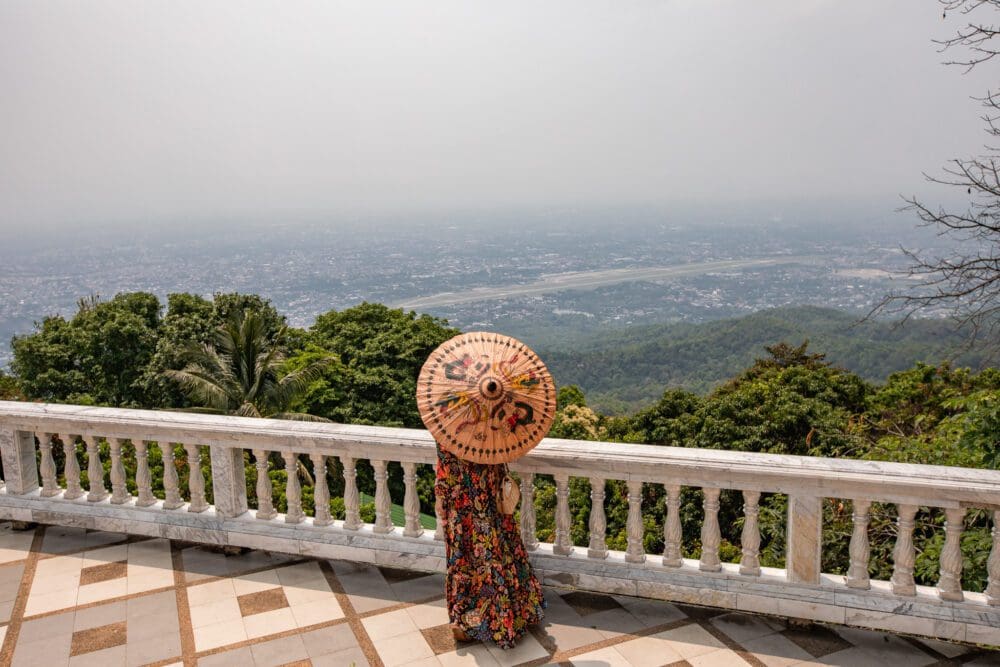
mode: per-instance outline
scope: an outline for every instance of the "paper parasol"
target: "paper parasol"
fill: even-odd
[[[417,403],[423,421],[441,447],[462,459],[478,463],[498,464],[515,460],[529,451],[547,434],[555,415],[556,397],[554,382],[546,367],[532,350],[514,338],[487,332],[471,332],[454,337],[438,347],[423,365],[417,384]]]

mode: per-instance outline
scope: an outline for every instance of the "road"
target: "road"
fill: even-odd
[[[691,263],[666,267],[616,269],[566,273],[549,275],[535,282],[522,285],[510,285],[498,287],[479,287],[460,292],[446,292],[424,297],[419,297],[395,304],[394,307],[406,310],[424,310],[428,308],[530,295],[551,293],[567,290],[588,290],[609,285],[639,281],[652,281],[706,273],[798,263],[817,259],[813,255],[791,256],[783,255],[756,259],[730,260]]]

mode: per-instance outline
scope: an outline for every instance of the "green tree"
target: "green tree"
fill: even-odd
[[[231,311],[226,323],[216,331],[214,344],[202,345],[192,344],[187,349],[187,365],[181,370],[165,369],[164,374],[179,384],[198,405],[222,413],[253,417],[306,418],[311,416],[289,412],[289,407],[330,362],[328,358],[320,358],[301,368],[284,374],[285,354],[276,342],[281,340],[283,328],[271,338],[266,317],[253,310]]]
[[[603,433],[600,416],[588,407],[571,404],[556,413],[549,433],[550,437],[580,440],[600,440]]]
[[[667,389],[657,404],[630,417],[609,420],[608,435],[612,439],[628,442],[676,446],[689,446],[697,425],[696,415],[703,402],[696,394],[678,389]]]
[[[568,406],[573,405],[581,407],[586,407],[586,401],[584,393],[578,385],[567,385],[559,388],[557,395],[557,410],[560,410]]]
[[[14,357],[12,367],[27,398],[48,401],[90,403],[115,406],[140,407],[149,404],[142,378],[144,369],[154,354],[158,334],[160,304],[154,295],[140,292],[119,294],[109,301],[101,301],[97,296],[80,300],[77,313],[68,321],[59,316],[48,317],[38,324],[34,333],[15,337],[12,342]]]
[[[192,404],[180,386],[164,374],[165,370],[181,370],[186,363],[186,351],[193,345],[202,345],[211,342],[215,330],[223,321],[218,320],[213,302],[200,296],[187,293],[168,294],[167,311],[162,321],[155,351],[143,374],[143,382],[152,406],[168,408],[185,408]]]
[[[806,353],[806,343],[796,347],[781,343],[767,348],[768,356],[759,360],[745,372],[713,392],[695,414],[697,431],[691,443],[699,447],[785,454],[837,456],[854,451],[861,443],[852,427],[852,416],[863,412],[871,389],[860,377],[824,362],[824,355]]]
[[[24,396],[21,390],[16,378],[6,373],[0,368],[0,400],[24,400]]]
[[[417,377],[424,362],[436,347],[458,333],[443,320],[387,307],[380,304],[365,303],[343,311],[332,311],[319,316],[305,338],[305,345],[291,360],[294,367],[324,352],[334,355],[340,363],[327,366],[321,377],[311,383],[301,400],[301,407],[307,411],[339,422],[415,427],[422,427],[415,399]]]
[[[290,337],[284,318],[269,301],[257,295],[234,293],[216,293],[211,300],[187,292],[168,295],[167,310],[160,327],[154,355],[144,369],[142,380],[150,406],[168,408],[185,408],[193,406],[191,400],[178,383],[166,377],[165,370],[180,370],[185,367],[191,347],[214,343],[216,331],[234,316],[245,311],[253,311],[262,321],[263,335],[269,345],[284,346],[284,340],[278,342],[279,333],[283,339]]]

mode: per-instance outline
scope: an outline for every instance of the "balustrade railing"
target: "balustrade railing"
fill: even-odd
[[[521,477],[520,531],[540,574],[549,584],[640,595],[1000,645],[1000,471],[548,439],[510,467]],[[74,525],[443,571],[442,530],[426,531],[420,525],[419,466],[436,462],[434,443],[426,431],[162,412],[0,402],[0,447],[5,477],[0,495],[0,518]],[[984,593],[962,590],[962,532],[967,513],[976,508],[988,511],[994,524]],[[945,517],[936,588],[915,585],[914,525],[919,510],[926,507],[943,509]],[[844,576],[821,573],[823,500],[850,501],[849,567]],[[764,495],[787,494],[785,568],[761,567],[761,509]],[[897,521],[890,581],[870,579],[872,503],[896,506]],[[738,563],[723,562],[719,496],[724,490],[743,500]],[[627,501],[625,551],[607,548],[606,483],[623,482]],[[662,552],[647,554],[644,544],[644,484],[662,488]],[[535,496],[537,476],[552,476],[556,490],[551,543],[538,541]],[[700,490],[700,553],[696,560],[683,557],[692,547],[683,543],[682,496],[684,489]],[[590,513],[585,547],[574,547],[570,485],[573,479],[589,480]],[[370,462],[374,479],[374,521],[363,522],[357,470],[361,460]],[[401,465],[403,526],[393,525],[389,463]],[[313,468],[312,502],[305,502],[300,469],[307,460]],[[331,481],[343,499],[343,514],[331,514]],[[153,488],[152,460],[162,467],[162,483]],[[279,512],[272,492],[278,482],[286,511]],[[249,490],[245,472],[248,466],[257,475]]]

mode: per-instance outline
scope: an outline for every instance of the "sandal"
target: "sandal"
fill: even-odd
[[[454,623],[451,627],[454,639],[459,642],[469,642],[473,640],[462,628],[455,624]]]

